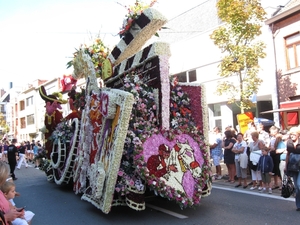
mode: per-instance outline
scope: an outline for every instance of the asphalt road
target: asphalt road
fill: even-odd
[[[146,210],[138,212],[122,206],[117,207],[113,207],[109,214],[104,214],[91,204],[85,201],[81,200],[79,195],[75,195],[70,189],[63,188],[47,181],[43,171],[32,168],[27,169],[23,168],[15,172],[18,178],[15,182],[18,190],[22,195],[14,199],[18,207],[25,206],[27,210],[31,210],[36,214],[33,219],[32,225],[83,225],[97,224],[106,225],[161,225],[213,225],[217,224],[236,225],[248,224],[259,225],[280,225],[285,224],[298,225],[300,220],[300,212],[296,212],[294,198],[284,199],[275,193],[271,195],[267,194],[262,194],[255,191],[245,190],[241,188],[234,188],[233,186],[223,185],[224,182],[214,183],[211,195],[202,199],[201,205],[194,209],[190,208],[182,210],[175,204],[167,200],[155,197],[151,197],[147,199]]]

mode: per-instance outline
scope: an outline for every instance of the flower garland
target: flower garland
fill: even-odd
[[[100,38],[96,38],[92,44],[88,46],[89,45],[84,44],[79,47],[79,51],[78,49],[74,54],[73,52],[74,57],[75,58],[67,63],[67,68],[68,68],[74,65],[75,60],[78,56],[78,54],[81,50],[82,51],[90,56],[95,69],[96,75],[97,77],[101,77],[102,71],[102,67],[103,63],[106,59],[110,52],[110,49],[107,47],[105,45],[101,39]]]
[[[128,192],[126,184],[134,185],[137,179],[142,179],[156,194],[177,202],[181,208],[198,205],[200,202],[202,191],[210,178],[209,160],[203,135],[199,131],[194,125],[189,108],[189,97],[173,82],[176,85],[171,85],[171,97],[170,102],[173,106],[172,113],[176,116],[177,120],[176,126],[172,125],[170,130],[159,130],[156,118],[156,111],[157,107],[155,101],[154,90],[141,82],[140,77],[132,71],[132,74],[128,74],[124,81],[124,90],[132,93],[135,98],[135,103],[133,109],[128,132],[124,149],[122,163],[118,174],[118,178],[115,190],[120,196],[125,196]],[[151,138],[155,140],[154,142],[170,142],[181,136],[189,139],[193,144],[194,148],[199,149],[198,154],[203,158],[199,160],[202,166],[202,170],[200,178],[194,180],[193,178],[184,182],[194,182],[194,185],[187,185],[188,189],[183,192],[166,184],[164,180],[149,174],[146,161],[147,156],[144,154],[152,155],[156,155],[158,151],[154,148],[149,148],[150,152],[145,152],[146,147],[145,143]],[[175,117],[171,118],[174,122]]]
[[[126,33],[127,33],[134,24],[135,20],[141,15],[144,10],[153,6],[157,1],[158,0],[153,0],[149,3],[151,4],[146,4],[138,0],[136,0],[135,4],[131,6],[123,6],[127,9],[128,13],[125,16],[122,27],[119,33],[121,39]],[[121,5],[120,2],[119,4]]]
[[[62,122],[58,124],[49,139],[55,144],[56,144],[58,143],[58,139],[60,139],[61,143],[67,143],[65,142],[70,141],[74,134],[74,130],[72,126],[68,125],[66,122]]]
[[[158,126],[156,114],[156,105],[155,96],[153,92],[153,88],[148,87],[147,85],[143,83],[139,76],[133,71],[125,77],[124,82],[124,90],[129,92],[134,95],[134,103],[129,124],[129,126],[125,143],[122,160],[120,168],[118,175],[118,178],[115,190],[120,196],[125,196],[128,192],[126,186],[134,186],[135,183],[140,183],[135,181],[140,177],[136,172],[136,168],[134,162],[135,149],[137,145],[143,145],[140,139],[142,135],[149,136],[154,132],[158,132],[157,128]],[[140,185],[138,188],[139,189],[143,188]]]
[[[39,161],[39,166],[41,170],[46,171],[46,169],[50,162],[49,161],[47,158],[47,154],[45,149],[42,145],[42,147],[39,147],[37,153],[34,158],[33,160],[34,162]]]

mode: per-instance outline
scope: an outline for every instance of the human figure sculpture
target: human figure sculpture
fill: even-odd
[[[63,118],[62,112],[58,110],[62,110],[61,104],[65,104],[67,101],[62,99],[62,97],[60,93],[54,93],[50,95],[47,95],[46,91],[44,87],[45,86],[41,86],[39,90],[40,95],[41,97],[45,102],[46,103],[45,107],[46,109],[45,118],[44,122],[45,126],[43,130],[45,137],[45,148],[48,160],[49,159],[52,151],[52,147],[53,147],[52,141],[48,140],[51,136],[57,125],[57,124],[61,122]]]

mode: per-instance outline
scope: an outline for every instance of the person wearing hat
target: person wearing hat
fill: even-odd
[[[168,157],[169,159],[171,151],[170,149],[167,145],[163,144],[161,144],[158,148],[158,155],[151,155],[147,162],[147,168],[149,169],[149,173],[150,175],[154,175],[157,177],[161,177],[167,173],[170,170],[177,172],[177,168],[173,165],[167,165]]]
[[[52,150],[52,142],[48,140],[51,136],[57,125],[57,124],[61,122],[63,118],[62,112],[58,110],[62,110],[61,104],[65,104],[67,101],[62,99],[62,97],[61,93],[54,93],[51,95],[47,95],[46,91],[43,85],[39,88],[39,92],[41,97],[45,102],[46,103],[45,107],[46,109],[45,118],[45,122],[44,120],[45,128],[44,132],[45,138],[45,147],[47,154],[47,158],[50,159],[50,155]]]
[[[288,172],[288,175],[293,177],[293,179],[295,186],[296,193],[295,200],[297,209],[295,210],[300,211],[300,172],[294,172],[288,171],[289,157],[290,159],[291,153],[296,154],[300,154],[300,128],[298,127],[292,127],[290,130],[290,138],[287,142],[286,144],[287,148],[286,163],[285,171]]]

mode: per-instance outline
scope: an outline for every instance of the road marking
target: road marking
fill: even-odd
[[[283,197],[270,194],[266,193],[262,193],[254,191],[241,190],[229,188],[217,186],[214,186],[213,184],[213,188],[223,190],[225,190],[229,191],[242,193],[252,195],[260,196],[270,198],[281,200],[290,201],[294,202],[296,200],[293,198],[283,198]]]
[[[152,205],[147,203],[146,206],[150,208],[154,209],[158,211],[161,211],[162,212],[178,218],[180,219],[184,219],[188,218],[187,216],[180,214],[177,213],[163,208]]]

